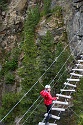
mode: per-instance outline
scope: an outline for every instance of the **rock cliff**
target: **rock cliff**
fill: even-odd
[[[77,54],[78,53],[82,53],[83,51],[83,1],[81,0],[72,0],[74,1],[70,0],[72,1],[64,0],[60,0],[58,1],[59,5],[63,6],[63,13],[64,21],[66,25],[67,33],[68,31],[69,43],[71,51],[74,50],[75,46],[76,47],[76,51],[73,53],[75,57]]]
[[[12,0],[9,4],[7,8],[7,11],[2,11],[0,17],[0,24],[1,22],[0,29],[0,52],[1,52],[3,48],[6,52],[12,51],[10,50],[16,46],[14,45],[20,42],[20,36],[19,38],[20,34],[21,30],[22,32],[24,21],[25,13],[28,5],[27,0],[22,0],[24,1],[19,0],[15,1],[17,0]]]
[[[37,2],[42,5],[41,6],[42,8],[43,4],[43,1],[39,1],[34,0],[30,1],[25,0],[23,1],[17,0],[19,1],[12,0],[10,3],[6,12],[1,12],[0,19],[0,51],[1,54],[2,48],[7,51],[10,51],[14,46],[15,48],[15,44],[19,42],[18,39],[20,39],[20,32],[22,31],[23,27],[23,23],[26,15],[26,11],[29,6],[29,8],[35,6]],[[79,0],[67,1],[69,0],[52,0],[51,8],[55,7],[57,4],[63,7],[64,23],[66,24],[66,28],[68,33],[69,39],[70,43],[69,41],[71,51],[75,48],[78,43],[79,45],[76,50],[74,54],[77,55],[78,51],[79,52],[81,53],[83,50],[83,26],[82,28],[83,22],[83,1]],[[45,29],[46,30],[44,26],[43,33]]]

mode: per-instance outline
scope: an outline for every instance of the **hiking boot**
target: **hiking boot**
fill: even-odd
[[[45,125],[49,125],[49,122],[48,122],[46,123],[45,124]]]

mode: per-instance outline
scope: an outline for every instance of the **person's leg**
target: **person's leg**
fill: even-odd
[[[51,104],[47,106],[47,113],[50,114],[51,114],[51,110],[52,104]]]
[[[45,121],[47,123],[48,122],[50,117],[52,104],[48,105],[46,105],[47,109],[47,112],[48,114]]]

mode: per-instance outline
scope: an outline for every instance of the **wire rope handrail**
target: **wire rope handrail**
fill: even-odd
[[[24,125],[24,123],[28,120],[29,116],[31,116],[32,113],[33,115],[33,111],[37,109],[35,108],[28,117],[24,122],[22,125]],[[57,81],[61,80],[60,79],[63,75],[66,70],[67,72],[67,68],[66,68],[63,73],[62,73]],[[55,84],[51,87],[53,88]],[[71,65],[71,64],[73,61],[69,64]],[[53,79],[51,83],[54,81]],[[43,100],[43,99],[42,98],[42,100]],[[40,102],[41,102],[41,101],[40,100]],[[37,107],[38,107],[38,106],[37,105]]]
[[[38,109],[39,104],[42,104],[40,103],[36,106],[36,107],[30,114],[26,120],[24,121],[22,125],[26,124],[24,123],[27,122],[28,119],[33,113],[36,109],[37,107]],[[57,81],[59,81],[61,77],[62,77],[64,73],[67,69],[65,69],[63,73],[62,73]],[[53,88],[55,84],[51,87]],[[42,99],[40,102],[41,102],[44,100]],[[70,62],[70,64],[71,64],[71,63]]]
[[[0,121],[0,123],[11,113],[14,109],[24,98],[24,96],[25,98],[27,94],[28,96],[28,94],[34,87],[39,81],[41,79],[52,66],[58,59],[68,46],[68,44],[62,51],[59,55],[59,56],[55,58],[55,59],[47,69],[41,76],[38,80],[38,81],[36,81],[34,85],[24,94],[21,98],[11,109]]]
[[[73,54],[71,53],[63,65],[60,69],[57,74],[54,78],[50,84],[51,86],[51,84],[55,79],[63,68],[71,56]],[[18,124],[22,119],[28,112],[26,111],[22,118],[17,122]],[[79,43],[77,45],[72,52],[74,52],[77,47],[78,47]]]
[[[55,58],[55,59],[52,63],[43,74],[38,80],[38,81],[34,83],[34,84],[22,97],[13,107],[4,117],[0,120],[0,123],[11,113],[14,109],[24,98],[33,88],[38,82],[40,78],[41,79],[45,74],[51,67],[57,60],[68,46],[68,44],[62,51],[59,55],[59,56]],[[78,31],[74,36],[70,42],[72,41],[75,36],[80,32]],[[81,26],[80,30],[82,28]],[[72,51],[73,52],[75,49]],[[78,44],[79,46],[79,43]],[[76,48],[76,47],[75,46],[75,48]]]
[[[76,35],[75,34],[75,36],[76,36]],[[54,81],[54,80],[53,79],[53,81]],[[24,124],[23,123],[23,125],[24,125]]]
[[[60,70],[61,70],[68,60],[70,58],[72,54],[76,49],[78,47],[79,43],[77,45],[71,53],[69,57],[68,57],[66,61]],[[41,121],[44,122],[45,118]],[[57,115],[59,116],[61,113],[61,112]],[[56,119],[54,122],[55,124]],[[59,93],[62,94],[62,93],[63,92]],[[65,86],[64,89],[66,86],[65,84]],[[54,104],[53,105],[54,107]],[[63,107],[64,107],[64,106],[63,105]],[[51,110],[51,109],[50,108],[50,110]]]
[[[70,92],[69,96],[73,93],[71,92]],[[57,115],[60,116],[61,112]],[[79,56],[80,51],[78,54]],[[56,121],[55,119],[54,124]],[[61,107],[64,108],[64,107],[65,106]],[[77,113],[75,112],[74,112],[75,114]],[[65,86],[64,89],[66,86],[65,84]],[[77,66],[76,65],[76,67],[77,67]],[[76,81],[76,83],[77,83],[77,82]],[[61,93],[60,92],[60,94],[61,94]],[[69,108],[69,107],[68,106],[68,108]]]

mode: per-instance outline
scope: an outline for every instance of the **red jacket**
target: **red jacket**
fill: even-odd
[[[52,102],[53,100],[57,100],[57,97],[52,97],[49,91],[48,93],[46,90],[42,90],[40,93],[40,94],[44,99],[44,103],[45,105],[49,105],[53,103]]]

